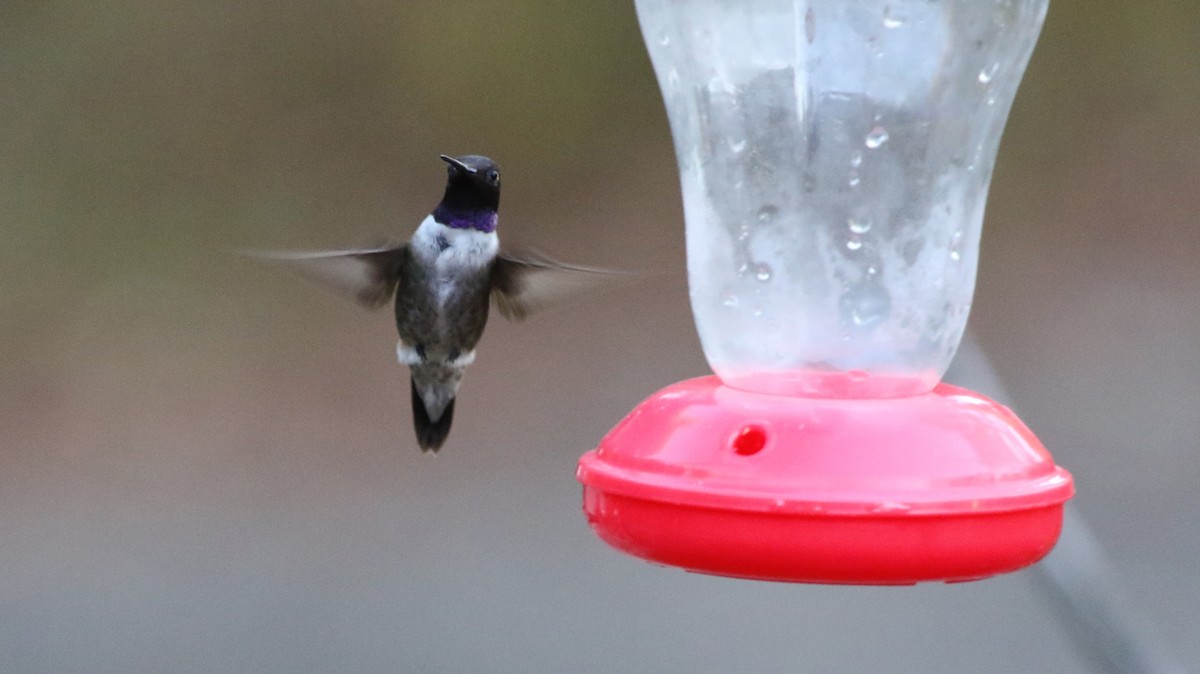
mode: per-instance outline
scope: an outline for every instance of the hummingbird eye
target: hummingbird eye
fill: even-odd
[[[499,182],[499,172],[493,169],[489,171],[486,175],[487,180],[490,184],[497,185]]]

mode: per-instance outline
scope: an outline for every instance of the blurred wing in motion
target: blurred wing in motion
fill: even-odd
[[[301,276],[342,296],[348,298],[369,309],[376,309],[387,303],[393,296],[407,258],[407,245],[389,247],[334,251],[285,252],[248,252],[251,256],[280,262]]]
[[[621,276],[622,272],[564,264],[539,254],[530,252],[501,251],[493,265],[492,274],[492,298],[501,314],[507,319],[515,321],[523,320],[532,312],[552,303],[597,286],[603,282]]]

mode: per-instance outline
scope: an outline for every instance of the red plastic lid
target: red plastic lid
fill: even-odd
[[[909,583],[924,580],[966,580],[1011,570],[1035,562],[1052,548],[1061,527],[1061,505],[1074,494],[1071,476],[1056,464],[1035,437],[1007,408],[970,391],[942,383],[929,394],[889,399],[818,399],[752,393],[723,386],[715,376],[676,383],[644,401],[579,462],[578,477],[584,486],[584,508],[595,531],[609,543],[634,555],[699,571],[752,578],[841,583]]]

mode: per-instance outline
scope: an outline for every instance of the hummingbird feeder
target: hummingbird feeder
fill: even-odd
[[[578,463],[585,514],[600,538],[629,554],[698,572],[765,580],[859,584],[975,580],[1028,566],[1050,552],[1061,530],[1063,505],[1073,494],[1073,481],[1013,413],[976,393],[939,382],[963,337],[973,292],[986,195],[1004,122],[1044,19],[1048,0],[635,0],[640,24],[667,108],[682,182],[691,304],[705,355],[716,375],[670,385],[639,405]]]

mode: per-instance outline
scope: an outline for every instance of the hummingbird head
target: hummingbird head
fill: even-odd
[[[485,232],[495,231],[500,192],[500,178],[498,165],[487,157],[476,155],[453,157],[441,154],[441,159],[448,164],[448,175],[446,189],[442,200],[432,214],[439,223],[458,229],[474,229]]]

